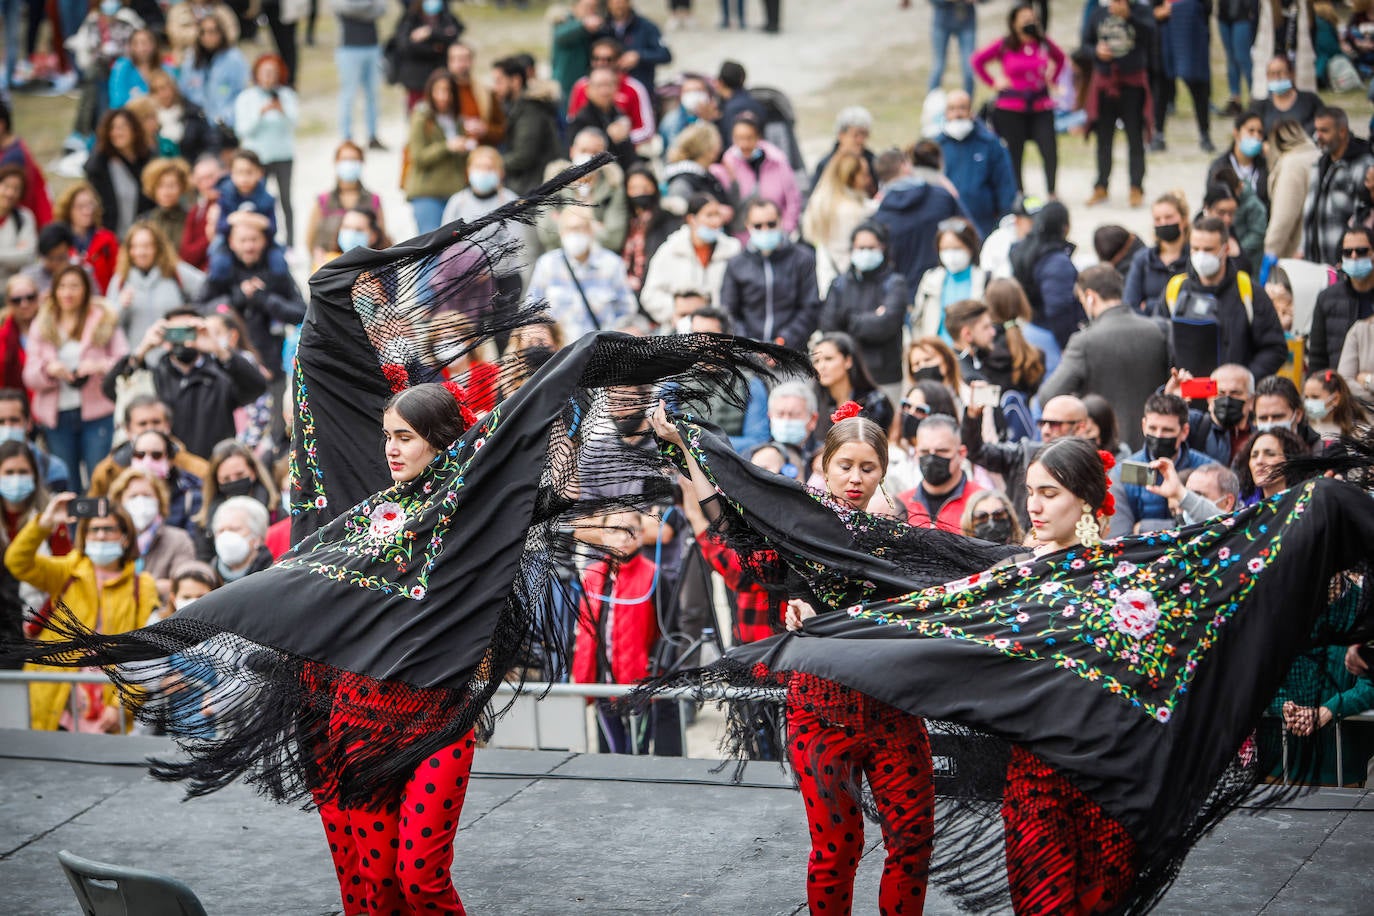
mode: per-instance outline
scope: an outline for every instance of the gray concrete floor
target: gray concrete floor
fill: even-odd
[[[743,786],[730,785],[728,773],[712,774],[709,762],[483,749],[478,753],[457,842],[455,881],[472,914],[795,914],[804,911],[805,826],[797,797],[775,765],[750,765]],[[0,913],[63,914],[79,912],[54,856],[63,847],[90,858],[146,868],[180,877],[194,888],[212,914],[331,914],[339,911],[337,888],[318,822],[312,814],[269,804],[240,785],[208,798],[181,803],[179,788],[151,781],[138,762],[168,747],[162,740],[0,732]],[[1200,845],[1158,912],[1172,914],[1357,914],[1374,912],[1370,864],[1373,854],[1374,798],[1365,793],[1323,792],[1294,806],[1256,816],[1234,814]],[[873,830],[856,891],[856,914],[875,914],[881,847]],[[957,912],[936,890],[926,911],[932,915]]]

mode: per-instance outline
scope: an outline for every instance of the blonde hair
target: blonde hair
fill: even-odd
[[[158,501],[160,514],[165,518],[170,510],[170,499],[166,483],[145,469],[130,467],[119,474],[111,484],[107,494],[111,504],[118,505],[122,504],[124,494],[131,484],[140,480],[150,484]]]
[[[130,254],[131,243],[136,233],[146,232],[152,235],[156,251],[154,259],[154,269],[170,280],[177,278],[178,255],[168,239],[158,226],[148,221],[138,221],[133,224],[126,233],[119,251],[115,273],[122,283],[127,280],[128,274],[132,266]]]
[[[60,194],[55,203],[53,216],[54,220],[62,222],[75,229],[71,216],[75,198],[83,192],[88,192],[94,200],[93,227],[99,227],[103,221],[103,207],[98,194],[92,185],[84,179],[75,182],[69,186]]]
[[[861,205],[866,197],[853,186],[854,179],[862,173],[864,162],[858,155],[847,152],[839,152],[832,156],[813,191],[802,218],[803,235],[815,245],[824,245],[830,236],[837,208],[846,201]]]
[[[165,175],[175,173],[181,182],[183,195],[189,188],[191,180],[191,170],[189,164],[183,159],[179,157],[162,157],[154,159],[147,164],[142,173],[141,181],[144,194],[150,199],[154,198],[156,188]]]
[[[667,161],[671,163],[685,161],[699,162],[704,159],[715,154],[723,145],[719,130],[711,122],[699,121],[682,130],[675,139],[667,155]]]

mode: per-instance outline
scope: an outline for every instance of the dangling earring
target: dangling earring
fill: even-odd
[[[1084,503],[1083,513],[1075,525],[1075,535],[1082,546],[1091,548],[1101,544],[1101,530],[1098,522],[1090,507]]]

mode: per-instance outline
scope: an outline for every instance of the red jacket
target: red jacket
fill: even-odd
[[[656,123],[653,112],[652,95],[641,82],[625,74],[621,74],[613,102],[615,108],[628,117],[631,123],[630,140],[635,146],[654,137]],[[587,77],[583,76],[575,83],[570,93],[567,118],[570,123],[587,103],[586,94]]]
[[[85,251],[85,263],[90,266],[99,294],[104,296],[115,271],[119,252],[119,242],[113,231],[97,226]]]
[[[954,533],[962,533],[961,520],[969,498],[982,489],[969,475],[965,473],[963,481],[950,499],[945,502],[938,512],[936,520],[932,523],[925,503],[920,499],[916,488],[902,494],[898,497],[908,508],[908,523],[914,527],[933,528]]]
[[[208,267],[208,251],[210,240],[207,234],[207,221],[210,202],[197,201],[188,214],[185,224],[179,254],[181,260],[204,272]]]
[[[608,567],[606,561],[597,561],[587,568],[582,577],[583,596],[580,608],[573,664],[573,681],[579,683],[635,683],[649,674],[649,658],[660,636],[652,590],[657,567],[653,562],[638,554],[619,565],[610,588],[610,597],[618,602],[628,600],[633,603],[612,605],[608,635],[603,621]],[[607,655],[610,663],[610,672],[605,671]]]
[[[42,228],[52,221],[53,209],[44,173],[42,169],[24,142],[16,136],[7,146],[0,150],[0,166],[16,165],[24,169],[25,174],[26,194],[18,203],[33,212],[38,229]]]
[[[722,576],[727,587],[735,592],[737,609],[735,641],[742,643],[762,640],[785,631],[784,621],[787,596],[782,589],[782,563],[775,552],[759,551],[747,563],[717,535],[708,533],[696,539],[703,557],[712,568]],[[765,582],[776,586],[770,589],[765,586]]]
[[[0,326],[0,387],[25,389],[22,376],[26,357],[20,337],[20,332],[12,314]]]

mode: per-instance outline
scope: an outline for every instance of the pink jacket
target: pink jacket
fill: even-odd
[[[741,206],[752,197],[756,196],[773,202],[781,209],[782,230],[788,234],[794,233],[801,215],[801,198],[794,173],[785,154],[774,145],[761,140],[758,147],[763,150],[764,160],[756,180],[755,173],[738,148],[732,145],[724,154],[721,161],[711,166],[710,171],[724,187],[735,195]],[[740,240],[748,240],[746,232]]]
[[[81,361],[95,363],[101,368],[90,374],[81,389],[81,417],[83,421],[98,420],[114,414],[115,406],[101,391],[102,378],[114,364],[128,355],[129,347],[125,335],[115,324],[116,316],[96,300],[92,305],[82,336]],[[59,348],[31,330],[23,373],[24,384],[32,393],[32,410],[34,421],[41,426],[54,427],[57,422],[60,382],[49,375],[46,369],[50,363],[57,360]],[[96,341],[105,340],[103,345]]]
[[[1052,96],[1060,73],[1065,63],[1065,56],[1062,50],[1050,40],[1024,43],[1020,49],[1012,50],[1005,45],[1005,39],[1000,39],[992,44],[976,52],[969,62],[980,79],[990,86],[995,84],[987,65],[995,61],[999,64],[1003,74],[1011,84],[1009,90],[999,93],[996,102],[996,108],[1016,112],[1053,110],[1054,106]]]

